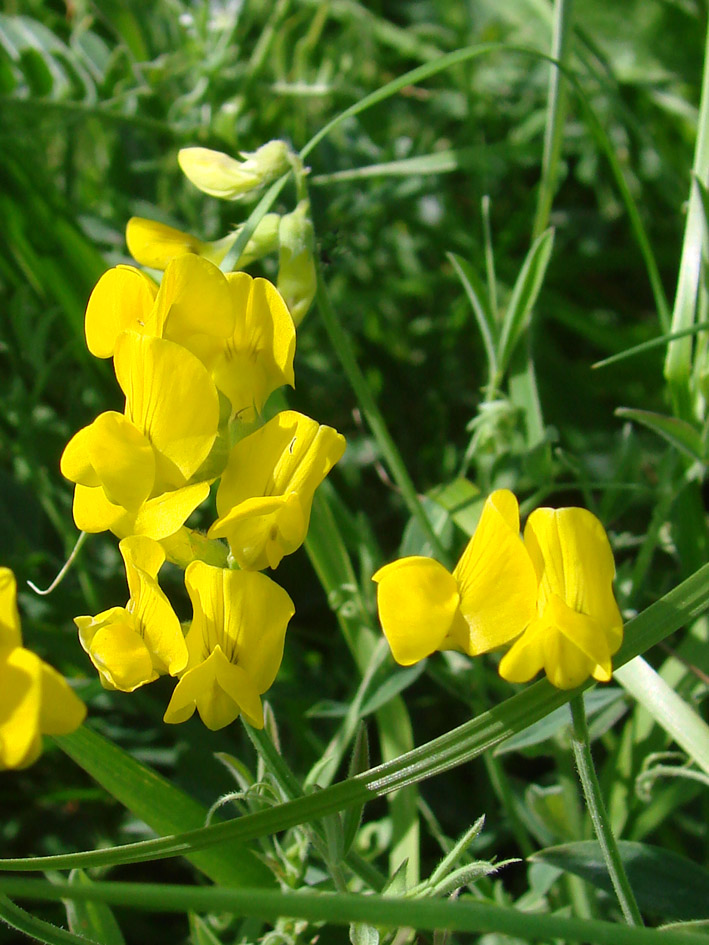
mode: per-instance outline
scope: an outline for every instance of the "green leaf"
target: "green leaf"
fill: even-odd
[[[447,255],[455,270],[464,288],[477,322],[487,357],[489,377],[493,379],[497,373],[497,358],[496,349],[498,328],[497,321],[497,314],[491,311],[487,303],[485,288],[471,263],[459,255],[449,252]]]
[[[209,926],[202,918],[194,913],[189,913],[189,920],[192,945],[221,945],[221,943]]]
[[[660,436],[685,455],[700,462],[704,460],[701,434],[692,426],[683,420],[650,411],[622,407],[616,409],[615,414],[620,417],[640,423]]]
[[[641,910],[665,918],[681,920],[706,919],[709,900],[709,871],[675,852],[646,844],[620,840],[618,845],[625,869]],[[613,887],[599,845],[596,841],[582,841],[548,848],[532,855],[531,859],[536,862],[544,862],[581,877],[598,888],[613,894]]]
[[[200,828],[205,824],[207,812],[204,807],[150,769],[137,761],[117,746],[84,725],[74,733],[54,737],[60,748],[132,813],[161,835],[169,835],[192,828]],[[273,885],[275,881],[271,873],[257,856],[242,844],[236,842],[207,851],[187,855],[191,862],[211,879],[225,885]]]
[[[99,901],[67,899],[65,903],[69,927],[71,931],[90,939],[95,939],[105,945],[125,945],[125,940],[109,906]],[[92,881],[82,870],[75,870],[70,874],[69,881],[71,885],[90,885]]]
[[[552,251],[554,238],[554,229],[547,229],[532,244],[513,288],[512,295],[504,315],[497,353],[498,370],[501,374],[506,370],[513,352],[529,322],[530,317],[542,286]]]
[[[661,727],[687,752],[690,757],[705,773],[709,775],[709,726],[641,656],[616,671],[615,677],[621,684],[652,716]]]

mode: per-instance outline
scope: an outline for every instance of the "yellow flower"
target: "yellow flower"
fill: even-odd
[[[265,278],[253,278],[245,272],[232,272],[226,277],[232,297],[236,319],[233,333],[227,340],[217,342],[205,336],[201,339],[194,338],[192,349],[210,369],[215,384],[231,403],[232,415],[247,423],[252,422],[261,411],[269,395],[276,389],[284,385],[294,386],[293,362],[296,342],[294,325],[284,301],[275,287]]]
[[[395,660],[403,665],[410,665],[438,650],[452,649],[475,655],[494,649],[514,639],[534,615],[537,581],[532,563],[519,535],[519,510],[516,498],[508,490],[497,490],[487,499],[477,528],[452,574],[441,564],[433,559],[414,556],[401,559],[383,567],[374,574],[380,620]]]
[[[279,266],[277,280],[277,286],[287,305],[296,326],[300,324],[311,305],[317,290],[317,277],[313,252],[314,248],[314,232],[310,214],[310,206],[308,200],[302,200],[293,212],[282,217],[279,229]]]
[[[613,594],[612,586],[615,570],[612,552],[603,526],[591,512],[579,508],[540,509],[531,514],[525,528],[524,541],[538,577],[538,593],[535,616],[499,664],[500,674],[510,682],[526,682],[543,668],[552,684],[561,689],[575,688],[590,676],[600,681],[609,681],[612,673],[611,658],[622,642],[622,619]]]
[[[81,644],[99,673],[104,688],[130,692],[164,674],[176,675],[186,667],[188,654],[179,621],[157,581],[157,575],[166,557],[159,543],[149,538],[134,535],[121,541],[119,547],[125,563],[130,598],[126,607],[114,607],[93,617],[83,616],[75,618]]]
[[[219,517],[207,533],[210,538],[224,537],[228,539],[232,554],[242,569],[253,570],[277,567],[283,556],[294,552],[306,538],[314,491],[343,454],[345,447],[344,437],[335,430],[294,411],[283,411],[258,430],[243,439],[233,447],[217,493],[217,509]]]
[[[194,608],[194,616],[187,638],[189,661],[187,670],[178,683],[164,716],[166,723],[180,723],[190,718],[196,709],[207,728],[216,730],[228,725],[241,714],[254,727],[263,728],[263,711],[260,697],[272,684],[280,667],[287,624],[294,612],[293,602],[285,591],[264,575],[216,568],[197,561],[189,565],[185,573],[185,582]]]
[[[241,152],[242,161],[237,160],[222,152],[200,147],[183,148],[178,153],[178,162],[183,172],[198,189],[217,198],[233,200],[238,199],[245,194],[274,180],[289,169],[288,145],[280,140],[272,140],[253,152]]]
[[[117,378],[126,398],[125,415],[107,411],[69,440],[61,460],[62,475],[77,484],[74,499],[74,517],[78,528],[91,533],[109,529],[120,536],[143,533],[158,540],[174,533],[209,493],[209,482],[189,482],[215,445],[219,421],[219,401],[216,389],[203,364],[185,348],[163,339],[127,331],[121,333],[116,341],[114,363]]]
[[[174,257],[190,253],[200,256],[217,266],[221,264],[239,235],[242,227],[238,227],[217,241],[201,241],[189,234],[161,223],[143,218],[133,217],[128,222],[126,229],[126,240],[130,253],[139,264],[163,271]],[[236,264],[242,268],[278,248],[279,214],[269,213],[264,216],[248,241]]]
[[[108,358],[113,356],[118,337],[126,330],[173,341],[189,348],[189,339],[195,335],[206,335],[227,340],[232,335],[236,318],[231,295],[225,276],[215,264],[192,253],[186,253],[169,261],[159,288],[154,281],[135,267],[120,265],[104,273],[93,290],[88,303],[85,318],[85,332],[88,349],[95,357]]]
[[[86,708],[59,673],[22,645],[20,626],[16,605],[16,584],[14,576],[8,568],[0,568],[0,770],[26,767],[36,760],[42,749],[42,735],[68,734],[81,724],[86,714]]]
[[[90,298],[86,313],[85,327],[88,347],[95,356],[107,358],[114,355],[120,335],[127,330],[176,343],[196,356],[209,371],[217,387],[230,401],[233,415],[249,423],[259,413],[271,392],[282,385],[294,385],[293,360],[295,349],[295,329],[286,305],[276,289],[268,280],[253,277],[243,272],[233,272],[225,276],[213,263],[189,253],[168,262],[159,290],[155,283],[137,269],[123,266],[110,270],[101,277]]]

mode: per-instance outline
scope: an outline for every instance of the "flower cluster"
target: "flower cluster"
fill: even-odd
[[[314,254],[314,234],[308,199],[302,198],[292,212],[285,214],[267,213],[260,221],[243,248],[236,262],[241,269],[253,261],[278,251],[277,287],[289,310],[295,325],[299,325],[310,307],[315,296],[317,284]],[[225,200],[236,201],[269,183],[291,169],[302,175],[306,173],[298,158],[283,141],[273,140],[252,152],[243,152],[241,161],[221,152],[199,147],[182,148],[178,154],[178,162],[183,172],[196,187],[208,195]],[[242,224],[216,241],[206,241],[162,223],[134,216],[128,223],[126,237],[129,251],[140,264],[163,271],[173,259],[186,254],[196,255],[217,265],[221,264],[231,250],[243,229]]]
[[[83,721],[86,711],[85,706],[58,672],[22,645],[21,629],[16,603],[16,581],[11,569],[1,567],[0,575],[0,769],[23,768],[37,760],[42,748],[42,735],[66,734],[77,728]]]
[[[94,288],[86,310],[85,330],[88,349],[98,358],[111,359],[125,402],[123,412],[106,411],[70,439],[61,458],[61,473],[75,484],[73,512],[77,528],[87,532],[112,531],[120,540],[130,600],[94,616],[76,617],[80,640],[106,688],[130,692],[166,673],[179,678],[164,721],[183,722],[197,709],[206,726],[217,730],[242,714],[255,727],[264,724],[260,697],[273,682],[280,664],[286,628],[295,608],[285,591],[259,570],[276,568],[283,557],[297,550],[306,538],[314,492],[346,449],[340,433],[292,410],[284,410],[263,424],[262,412],[269,395],[280,386],[294,384],[295,323],[287,304],[272,283],[240,271],[223,273],[214,262],[228,250],[209,247],[163,225],[132,220],[127,239],[134,249],[148,231],[158,234],[163,250],[153,244],[151,262],[166,262],[160,285],[136,267],[120,265],[104,274]],[[165,558],[185,569],[185,582],[194,609],[187,637],[157,578]],[[187,518],[205,501],[217,479],[217,516],[206,536],[187,527]],[[283,147],[247,156],[243,186],[265,161],[264,178],[279,172]],[[238,162],[227,162],[212,173],[208,192],[219,191],[219,170],[240,188]],[[209,170],[209,156],[198,149],[182,163],[198,178]]]
[[[406,557],[381,568],[373,577],[378,586],[378,606],[381,623],[395,659],[403,665],[412,664],[438,650],[457,650],[473,656],[511,644],[498,666],[501,676],[511,682],[527,682],[543,668],[552,685],[562,689],[574,688],[591,676],[598,681],[609,681],[612,671],[611,659],[622,643],[622,619],[613,594],[614,561],[605,530],[593,514],[582,508],[537,509],[529,516],[522,539],[519,533],[519,508],[514,494],[500,489],[488,497],[476,530],[452,573],[432,558]]]

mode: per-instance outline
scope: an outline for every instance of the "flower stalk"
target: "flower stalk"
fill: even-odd
[[[643,926],[643,920],[634,894],[629,882],[611,826],[602,796],[590,749],[590,741],[584,704],[582,695],[576,695],[569,702],[572,720],[572,745],[577,768],[586,803],[603,856],[624,917],[629,926]]]

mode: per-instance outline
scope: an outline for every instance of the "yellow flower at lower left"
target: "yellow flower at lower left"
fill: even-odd
[[[82,723],[86,714],[86,708],[59,673],[33,653],[22,646],[16,606],[16,584],[14,576],[9,568],[0,568],[0,770],[26,767],[36,760],[42,749],[42,735],[57,735],[70,733]]]
[[[114,607],[95,616],[80,616],[75,618],[81,644],[99,673],[104,688],[130,692],[164,674],[176,675],[185,669],[188,657],[187,648],[178,618],[157,582],[157,574],[165,560],[165,552],[157,541],[144,536],[132,536],[121,541],[119,547],[125,563],[130,598],[126,607]]]

